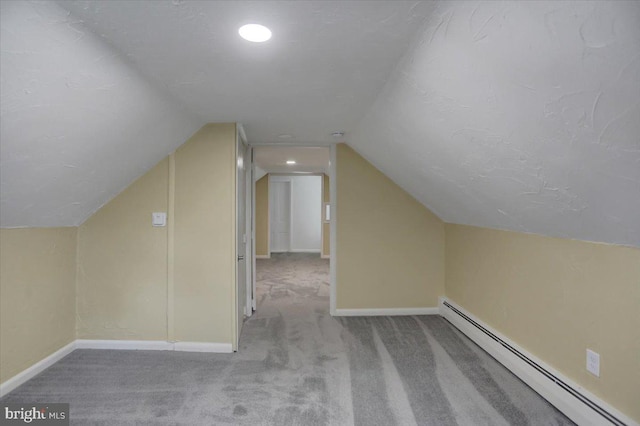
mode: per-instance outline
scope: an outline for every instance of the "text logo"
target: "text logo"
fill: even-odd
[[[69,426],[69,404],[65,403],[53,403],[49,404],[33,403],[4,403],[0,405],[0,425],[26,425],[49,426]]]

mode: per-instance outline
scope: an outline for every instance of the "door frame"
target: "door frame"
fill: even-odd
[[[316,147],[329,148],[330,152],[329,172],[330,204],[330,218],[329,222],[330,226],[330,275],[329,279],[330,283],[330,315],[335,317],[336,313],[337,281],[337,219],[337,175],[336,170],[337,162],[337,143],[332,143],[308,145],[292,143],[253,143],[249,145],[252,153],[251,157],[253,160],[253,152],[254,148],[262,146],[293,147]],[[256,182],[253,178],[254,172],[252,171],[252,175],[251,182],[253,195],[250,210],[253,217],[251,235],[255,241],[255,186]],[[253,265],[253,271],[256,271],[256,259],[255,244],[252,244],[251,260]],[[255,272],[252,275],[252,293],[254,296],[257,288]],[[254,311],[257,307],[255,297],[252,301],[252,307]],[[255,166],[252,161],[251,169],[254,170]],[[270,235],[270,228],[267,233]]]
[[[250,172],[251,176],[249,183],[251,187],[250,213],[251,219],[251,229],[250,227],[251,242],[250,262],[252,265],[252,274],[250,283],[247,283],[250,290],[251,291],[247,293],[250,298],[247,304],[248,311],[246,316],[251,316],[257,308],[257,304],[255,295],[257,290],[255,273],[256,269],[256,249],[255,245],[256,235],[256,217],[255,213],[256,195],[255,165],[253,160],[254,154],[254,149],[252,145],[249,145],[249,147],[251,162]],[[267,238],[269,239],[269,232],[267,232]],[[266,179],[269,179],[268,174]],[[269,222],[270,218],[266,221]],[[269,240],[267,245],[269,246]]]
[[[253,247],[255,243],[254,232],[254,219],[252,206],[255,195],[253,192],[254,186],[252,185],[253,177],[253,149],[246,141],[246,136],[243,135],[246,146],[246,155],[248,159],[247,165],[245,169],[245,193],[246,199],[245,214],[246,218],[245,233],[247,236],[247,244],[245,245],[246,287],[245,315],[247,318],[251,316],[255,308],[253,308],[254,301],[253,277],[255,269],[255,258],[251,258],[254,251]],[[244,131],[241,132],[244,135]]]
[[[330,316],[336,316],[337,284],[337,223],[338,219],[337,210],[337,144],[333,143],[330,147],[330,165],[329,169],[330,189],[330,277]]]
[[[235,171],[234,175],[235,199],[235,206],[233,218],[235,224],[234,228],[233,247],[234,275],[232,297],[232,347],[233,351],[238,351],[240,333],[242,328],[239,312],[242,311],[244,317],[247,311],[247,307],[246,302],[248,298],[240,299],[240,293],[241,283],[239,283],[239,268],[237,256],[241,254],[237,246],[239,222],[238,217],[239,206],[241,202],[245,203],[245,214],[244,221],[245,227],[243,240],[245,247],[244,253],[245,273],[245,282],[244,284],[245,292],[249,290],[253,279],[253,264],[250,256],[252,252],[252,240],[249,236],[251,230],[246,227],[249,223],[253,208],[251,201],[251,194],[247,194],[247,188],[253,189],[253,185],[248,185],[247,180],[252,178],[251,170],[252,166],[251,150],[245,134],[244,129],[240,123],[236,123],[236,132],[234,156]],[[239,157],[238,154],[243,144],[244,148],[243,162],[245,186],[244,191],[244,200],[241,200],[239,184],[237,178],[240,165],[238,161]]]

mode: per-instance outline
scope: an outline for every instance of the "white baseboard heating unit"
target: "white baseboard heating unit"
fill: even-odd
[[[562,375],[546,364],[479,320],[459,306],[445,298],[440,298],[440,313],[444,318],[477,344],[567,416],[580,425],[629,426],[640,426],[637,422],[622,413]]]

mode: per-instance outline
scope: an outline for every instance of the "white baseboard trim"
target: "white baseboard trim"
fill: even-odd
[[[75,350],[76,346],[74,341],[61,348],[45,358],[37,362],[28,368],[0,384],[0,398],[7,394],[19,386],[31,379]]]
[[[579,425],[599,425],[608,426],[615,425],[640,426],[638,423],[578,385],[483,322],[447,298],[441,297],[439,306],[441,315],[472,340],[562,412]]]
[[[155,341],[133,340],[92,340],[78,339],[76,342],[76,349],[95,349],[118,350],[152,350],[169,351],[173,350],[173,343],[166,341]]]
[[[232,353],[232,347],[231,343],[186,342],[152,341],[126,340],[76,340],[76,348],[81,349],[96,349],[119,350],[151,350],[170,351],[193,352],[228,353]]]
[[[334,316],[396,316],[419,315],[438,315],[440,312],[438,307],[426,307],[422,308],[385,308],[375,309],[377,308],[369,309],[336,309]]]
[[[182,342],[154,341],[126,340],[95,340],[79,339],[72,342],[28,368],[0,384],[0,398],[34,377],[66,356],[77,349],[123,350],[149,350],[170,351],[193,352],[222,353],[229,353],[233,352],[231,343]]]
[[[255,258],[258,259],[269,259],[272,257],[269,255],[256,255]]]
[[[295,253],[321,253],[321,250],[317,249],[292,249],[288,252]]]
[[[197,352],[220,353],[232,353],[233,351],[231,343],[215,343],[193,342],[174,342],[174,351],[191,352]]]
[[[330,255],[327,255],[321,254],[321,258],[324,259],[330,259]]]

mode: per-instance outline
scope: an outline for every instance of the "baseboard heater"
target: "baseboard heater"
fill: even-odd
[[[554,374],[529,357],[497,335],[451,304],[444,299],[441,303],[450,310],[479,331],[497,343],[551,381],[607,421],[616,426],[630,426],[599,404],[595,402]],[[447,318],[443,316],[447,321],[451,323]],[[453,327],[457,326],[452,323]]]

